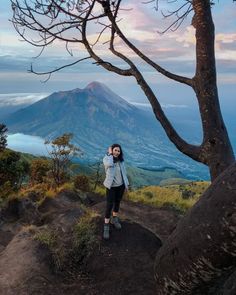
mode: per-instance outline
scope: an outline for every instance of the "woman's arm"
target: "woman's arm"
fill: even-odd
[[[113,155],[107,155],[109,154],[105,155],[103,159],[103,163],[105,167],[113,167],[114,165],[113,159]]]

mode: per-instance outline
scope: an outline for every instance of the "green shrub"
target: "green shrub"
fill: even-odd
[[[87,211],[87,212],[80,220],[75,226],[74,231],[73,252],[74,260],[75,258],[76,262],[81,262],[86,259],[89,258],[97,244],[98,243],[97,238],[95,234],[95,225],[93,221],[94,216],[95,217],[94,213],[90,213],[93,211]]]
[[[21,159],[21,157],[20,153],[13,151],[9,149],[6,149],[0,153],[0,185],[2,185],[5,183],[10,182],[11,185],[13,190],[17,191],[21,186],[23,181],[27,175],[29,170],[29,165],[26,161]]]
[[[98,240],[95,234],[95,224],[94,219],[97,215],[92,211],[84,208],[85,213],[80,219],[71,232],[64,233],[60,232],[60,229],[52,230],[53,229],[44,228],[40,230],[34,235],[34,239],[40,242],[41,245],[45,246],[48,250],[51,258],[50,261],[53,270],[58,273],[59,272],[69,276],[73,273],[79,271],[81,264],[86,262],[86,258],[87,260],[93,252],[95,248],[98,244]]]
[[[45,229],[40,230],[34,235],[34,239],[40,242],[40,244],[44,245],[45,246],[50,250],[53,251],[54,248],[56,244],[56,237],[55,233],[48,229],[47,229],[43,228]]]
[[[14,191],[12,188],[12,186],[10,182],[11,181],[8,181],[6,182],[1,185],[0,186],[0,207],[3,206],[4,203]]]
[[[65,263],[65,257],[64,252],[62,247],[59,247],[58,241],[58,237],[55,231],[52,230],[47,228],[42,228],[44,229],[40,229],[34,236],[35,241],[36,240],[49,251],[51,258],[50,264],[51,264],[54,271],[57,272],[62,270]]]
[[[31,161],[30,168],[30,182],[33,184],[42,183],[47,181],[47,176],[51,168],[51,164],[49,160],[40,158],[36,159],[34,159]]]
[[[182,193],[182,198],[185,199],[189,199],[194,197],[195,196],[195,192],[193,191],[187,190],[183,190]]]

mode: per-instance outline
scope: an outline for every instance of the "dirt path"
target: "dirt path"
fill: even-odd
[[[154,234],[137,224],[132,222],[124,221],[122,230],[118,231],[113,228],[111,230],[111,238],[108,242],[101,239],[103,220],[100,218],[97,229],[97,233],[100,240],[99,250],[91,258],[86,268],[87,274],[87,278],[79,278],[76,284],[64,286],[62,292],[63,294],[98,295],[123,295],[127,294],[144,295],[152,295],[157,294],[153,274],[153,263],[157,251],[161,245],[160,241]]]
[[[97,230],[98,238],[100,242],[100,248],[98,253],[92,257],[87,268],[89,279],[82,289],[83,281],[80,282],[80,294],[99,295],[124,295],[128,294],[143,295],[153,295],[158,293],[155,287],[155,283],[153,273],[153,265],[156,254],[162,243],[160,239],[165,240],[175,227],[180,217],[175,213],[169,210],[159,209],[144,205],[127,201],[122,201],[121,210],[122,230],[118,231],[111,226],[110,241],[105,241],[101,238],[103,225],[103,215],[105,204],[104,198],[91,207],[100,214]],[[74,290],[74,284],[71,288],[67,287],[63,292],[67,294],[77,294]]]
[[[167,238],[176,226],[181,216],[171,210],[165,209],[161,209],[139,203],[135,203],[130,201],[123,200],[121,204],[120,215],[122,219],[127,220],[138,223],[138,224],[152,232],[163,241],[167,239]],[[105,201],[103,200],[91,207],[95,210],[102,216],[104,215]]]

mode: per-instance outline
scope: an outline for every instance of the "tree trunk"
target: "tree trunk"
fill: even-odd
[[[227,279],[222,282],[219,282],[222,284],[216,284],[216,287],[214,291],[214,295],[235,295],[236,293],[236,265],[234,269],[234,270],[231,275],[228,276]]]
[[[217,86],[216,76],[215,53],[214,47],[215,37],[215,31],[211,13],[211,6],[210,1],[200,0],[193,0],[193,7],[195,14],[193,18],[192,23],[196,30],[196,71],[194,79],[194,88],[198,101],[202,121],[203,133],[203,142],[201,147],[200,160],[202,162],[209,166],[211,177],[213,180],[230,165],[234,162],[234,156],[232,148],[220,109]]]
[[[202,121],[203,129],[203,142],[201,146],[200,158],[201,162],[206,164],[209,168],[210,173],[212,181],[224,171],[228,167],[233,163],[235,159],[232,147],[229,139],[227,130],[222,117],[217,93],[207,96],[207,91],[211,91],[212,86],[208,85],[209,87],[205,86],[205,94],[199,95],[198,100],[202,102],[199,105],[201,112]]]
[[[214,285],[221,278],[228,275],[234,268],[236,264],[236,166],[235,162],[218,177],[195,205],[178,224],[177,227],[157,254],[155,264],[155,278],[157,285],[159,295],[190,294],[217,294],[211,291]]]

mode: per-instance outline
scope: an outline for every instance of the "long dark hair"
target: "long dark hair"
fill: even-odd
[[[112,147],[112,152],[115,147],[119,147],[120,149],[120,156],[119,154],[118,159],[120,162],[124,161],[122,148],[121,147],[119,144],[116,143],[112,144],[111,149]],[[115,160],[115,157],[112,158]]]

